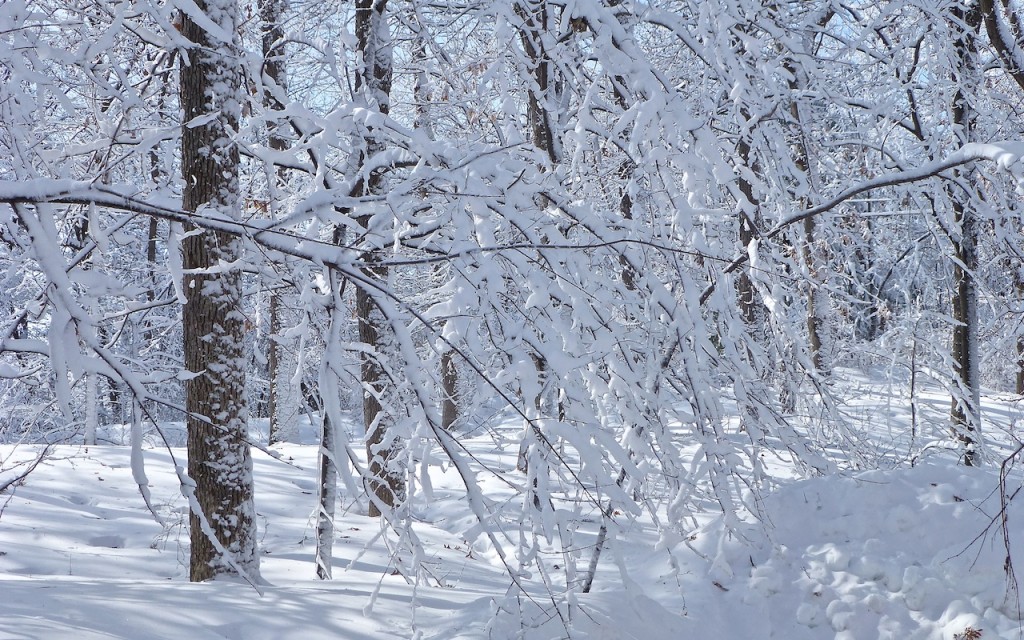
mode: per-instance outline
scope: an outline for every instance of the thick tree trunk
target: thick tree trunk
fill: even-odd
[[[356,311],[360,341],[374,352],[361,355],[361,376],[363,388],[363,412],[366,431],[366,445],[369,475],[366,481],[366,488],[371,499],[369,513],[371,517],[381,516],[384,507],[389,509],[398,505],[404,497],[404,475],[399,457],[401,446],[393,431],[395,407],[386,400],[391,396],[393,383],[389,380],[382,365],[382,358],[391,351],[387,346],[390,337],[386,334],[390,329],[386,320],[370,295],[362,288],[356,288]],[[373,277],[386,281],[387,269],[366,270]]]
[[[332,301],[328,310],[330,322],[318,384],[325,393],[315,402],[307,402],[307,406],[319,405],[321,409],[319,464],[319,479],[317,529],[317,543],[315,557],[316,573],[321,580],[332,579],[333,544],[335,511],[338,498],[339,453],[338,422],[340,408],[337,401],[340,393],[339,375],[342,365],[335,359],[339,352],[342,334],[350,319],[343,304],[343,282],[337,273],[329,271],[325,274],[332,292]],[[344,228],[338,225],[333,232],[334,245],[344,245]]]
[[[1024,31],[1024,27],[1018,10],[1011,4],[1011,0],[989,0],[978,0],[978,10],[983,18],[990,43],[1000,59],[1004,69],[1019,86],[1024,90],[1024,56],[1019,41],[1013,37],[1019,38]]]
[[[822,333],[823,323],[821,312],[824,306],[821,293],[815,283],[811,283],[805,290],[806,302],[806,326],[809,345],[811,352],[812,362],[816,370],[825,371],[825,361],[823,355],[823,348]],[[817,275],[818,271],[817,267],[818,261],[813,249],[815,238],[815,223],[814,218],[809,218],[804,221],[804,239],[802,247],[803,258],[811,276]]]
[[[1017,367],[1015,391],[1019,395],[1024,395],[1024,338],[1018,337],[1016,346],[1017,354]]]
[[[147,263],[149,270],[149,280],[147,292],[147,299],[151,302],[155,300],[156,296],[157,277],[156,274],[156,264],[157,246],[159,241],[158,232],[158,219],[152,216],[149,221],[147,241]]]
[[[267,360],[268,374],[268,393],[267,408],[269,421],[268,436],[268,445],[272,445],[282,440],[282,429],[278,407],[279,386],[278,381],[280,371],[278,335],[281,328],[280,317],[280,302],[279,295],[275,292],[270,292],[268,304],[269,326],[268,331],[269,335]]]
[[[99,379],[99,374],[91,372],[86,375],[86,399],[85,422],[84,445],[89,446],[97,444],[97,431],[99,420],[98,401],[99,389],[98,385]]]
[[[212,266],[235,263],[240,253],[239,240],[223,233],[205,232],[188,235],[182,242],[183,265],[186,271],[184,286],[188,298],[183,310],[185,369],[194,376],[186,382],[186,407],[188,411],[188,473],[194,484],[195,501],[190,516],[191,538],[190,580],[197,581],[240,572],[251,581],[259,578],[251,455],[248,442],[245,397],[244,321],[240,272],[236,268],[208,272]],[[196,45],[188,50],[188,63],[181,66],[180,95],[185,124],[182,131],[183,208],[202,215],[204,210],[234,218],[240,217],[238,164],[240,151],[230,138],[238,126],[241,98],[241,76],[236,44],[217,41],[183,12],[181,33]],[[235,0],[199,0],[198,7],[226,33],[235,34],[238,13]],[[198,126],[189,123],[208,114],[216,117]]]
[[[532,132],[534,146],[545,151],[553,166],[561,161],[561,142],[555,131],[551,100],[559,91],[552,72],[552,64],[549,56],[544,47],[543,40],[550,30],[549,19],[549,8],[546,0],[523,0],[516,5],[516,11],[523,21],[524,28],[520,34],[524,50],[532,65],[533,79],[536,86],[528,89],[527,120]]]

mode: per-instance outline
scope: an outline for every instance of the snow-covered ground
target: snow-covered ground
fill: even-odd
[[[659,539],[649,515],[622,525],[603,555],[593,592],[556,605],[544,590],[542,572],[520,577],[530,596],[520,596],[466,504],[453,469],[441,465],[432,471],[433,498],[416,511],[414,530],[425,553],[416,572],[408,571],[412,546],[342,501],[337,518],[333,581],[317,581],[314,569],[315,445],[289,444],[273,447],[288,464],[256,451],[255,462],[262,555],[263,595],[241,582],[187,583],[187,513],[168,450],[151,445],[144,451],[153,504],[162,523],[147,511],[132,478],[128,446],[57,446],[21,487],[0,496],[0,638],[147,639],[151,638],[324,639],[445,638],[635,638],[645,640],[689,638],[829,638],[953,639],[1024,638],[1018,598],[1006,569],[1008,556],[1024,564],[1024,507],[1013,500],[1003,512],[999,487],[1000,461],[1012,450],[1019,398],[987,399],[986,413],[998,442],[988,449],[989,465],[975,470],[955,465],[955,454],[911,442],[908,398],[851,378],[866,391],[847,411],[859,415],[862,434],[881,444],[877,468],[808,479],[783,479],[762,501],[765,528],[747,522],[734,538],[717,535],[720,525],[709,513],[689,541]],[[488,464],[514,475],[516,450],[487,430],[462,441]],[[948,405],[938,391],[917,396],[915,438],[927,439]],[[580,552],[566,560],[585,570],[597,525],[582,521],[571,544]],[[0,445],[0,484],[18,461],[33,458],[38,447]],[[484,491],[499,505],[513,493],[496,478],[481,476]],[[566,580],[560,556],[544,561],[552,583]],[[1021,473],[1009,464],[1006,487],[1012,496],[1021,486]],[[500,506],[515,523],[517,499]],[[901,457],[900,451],[923,451],[925,455]],[[185,450],[173,449],[181,465]]]

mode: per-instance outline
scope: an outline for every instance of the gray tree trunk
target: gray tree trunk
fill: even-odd
[[[332,579],[332,563],[335,510],[338,492],[338,471],[335,458],[337,436],[335,426],[331,420],[329,412],[324,410],[319,458],[319,510],[317,520],[317,542],[315,562],[318,579],[328,580]]]
[[[450,348],[442,353],[440,361],[441,377],[441,415],[442,429],[450,429],[458,418],[459,414],[457,385],[458,381],[458,376],[454,358],[454,353]]]
[[[528,91],[527,112],[527,123],[530,127],[533,146],[544,152],[553,167],[559,165],[562,159],[562,144],[555,127],[557,116],[553,109],[561,102],[561,83],[549,53],[544,47],[544,37],[557,23],[546,0],[534,1],[524,0],[516,4],[515,11],[522,20],[519,36],[525,53],[529,60],[534,84]],[[558,385],[543,354],[534,352],[530,354],[534,362],[540,391],[532,400],[536,417],[550,416],[559,399]],[[517,459],[517,469],[534,475],[533,487],[537,487],[536,474],[546,474],[546,470],[530,468],[530,442],[537,439],[529,436],[530,431],[536,428],[536,424],[527,418],[524,425],[524,436]],[[534,505],[540,508],[540,496],[534,495]],[[548,445],[542,442],[537,443],[542,449]],[[537,460],[546,459],[546,455],[541,454]]]
[[[99,389],[99,374],[90,371],[86,376],[86,399],[84,445],[89,446],[97,444],[97,434],[99,419],[98,403]]]
[[[269,445],[295,437],[299,413],[299,390],[291,383],[294,360],[288,342],[280,335],[286,310],[281,300],[282,293],[274,287],[269,292],[268,312],[269,318],[268,373],[268,388]],[[259,9],[262,26],[262,40],[264,92],[264,105],[269,112],[282,112],[287,89],[287,71],[284,45],[285,35],[283,20],[287,5],[287,0],[260,0]],[[286,171],[280,167],[274,175],[269,175],[267,212],[275,217],[279,209],[279,191],[286,181]],[[286,151],[289,146],[288,139],[280,132],[283,122],[271,123],[268,144],[274,151]]]

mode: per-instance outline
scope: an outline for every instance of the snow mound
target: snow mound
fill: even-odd
[[[1023,638],[1020,605],[1011,575],[1004,568],[1007,558],[1017,553],[1024,558],[1024,506],[1012,501],[1002,510],[996,470],[931,465],[902,470],[868,472],[848,477],[838,476],[797,481],[767,496],[763,506],[771,521],[772,550],[759,559],[749,555],[747,570],[747,603],[764,602],[774,630],[790,629],[790,637],[881,638],[970,638],[973,632],[982,632],[984,637]],[[1021,484],[1007,487],[1010,494]]]
[[[764,524],[732,522],[732,535],[725,535],[720,515],[704,514],[706,526],[678,540],[662,537],[648,516],[617,520],[608,537],[592,594],[564,593],[555,581],[575,562],[576,577],[588,564],[598,525],[592,517],[574,522],[573,555],[537,548],[546,568],[519,575],[526,593],[515,588],[466,505],[455,470],[438,468],[431,474],[434,497],[415,517],[431,582],[406,581],[394,568],[409,557],[384,543],[378,522],[341,509],[336,522],[335,581],[318,581],[313,573],[310,513],[315,507],[316,447],[287,444],[277,447],[291,466],[261,454],[254,457],[261,528],[261,571],[270,584],[264,596],[231,581],[202,585],[187,584],[187,517],[169,451],[144,449],[158,523],[146,510],[132,479],[129,449],[122,447],[57,447],[24,484],[0,496],[0,639],[64,637],[100,638],[223,637],[230,628],[243,638],[420,638],[428,640],[591,638],[654,640],[693,638],[816,640],[824,638],[863,639],[1024,640],[1018,596],[1004,567],[1007,557],[1024,558],[1024,505],[1012,500],[1003,512],[997,467],[971,469],[956,466],[955,459],[913,468],[785,481],[758,501]],[[494,469],[511,469],[516,450],[490,451],[484,438],[468,442]],[[519,501],[509,492],[495,520],[508,531],[517,522]],[[34,457],[32,449],[5,452],[9,464]],[[499,495],[499,479],[480,476],[488,495]],[[1022,484],[1016,469],[1006,490],[1012,497]]]

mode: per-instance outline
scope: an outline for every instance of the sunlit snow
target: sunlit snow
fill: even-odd
[[[395,534],[353,509],[353,501],[342,493],[335,525],[334,581],[318,581],[314,571],[316,468],[315,428],[306,421],[298,444],[275,445],[283,462],[258,453],[255,464],[264,596],[241,582],[187,583],[187,511],[168,451],[151,443],[143,451],[154,508],[162,523],[147,511],[132,478],[131,448],[125,445],[57,446],[23,484],[7,491],[0,502],[0,638],[303,638],[639,638],[645,640],[687,638],[954,638],[972,628],[987,637],[1021,638],[1020,604],[1003,562],[1022,553],[1021,505],[1010,501],[1005,531],[1000,513],[999,462],[1012,448],[1009,431],[1020,417],[1019,399],[986,399],[990,429],[989,464],[978,470],[955,465],[955,454],[940,445],[916,462],[899,458],[909,439],[908,409],[897,393],[864,375],[847,372],[848,391],[864,394],[848,408],[862,417],[861,427],[879,443],[872,466],[825,477],[785,480],[763,497],[763,526],[752,519],[724,538],[714,514],[694,514],[693,534],[686,540],[659,540],[649,514],[619,524],[602,559],[593,593],[565,598],[566,560],[582,573],[598,528],[589,516],[574,523],[573,555],[550,554],[518,579],[528,595],[518,592],[464,497],[465,493],[451,465],[430,468],[432,500],[420,502],[412,525],[425,554],[418,558]],[[515,448],[495,449],[496,433],[518,431],[518,423],[494,419],[460,439],[481,460],[518,483]],[[494,509],[494,529],[513,531],[523,502],[498,477],[480,475],[480,482]],[[18,471],[17,461],[32,459],[40,447],[3,445],[0,484]],[[939,417],[947,402],[939,392],[920,394],[918,419]],[[1008,465],[1006,489],[1012,497],[1021,485],[1020,472]],[[127,432],[111,426],[102,432],[107,441],[122,442]],[[781,458],[765,462],[782,478],[789,463]],[[169,425],[173,445],[182,434]],[[186,452],[173,449],[180,465]]]

